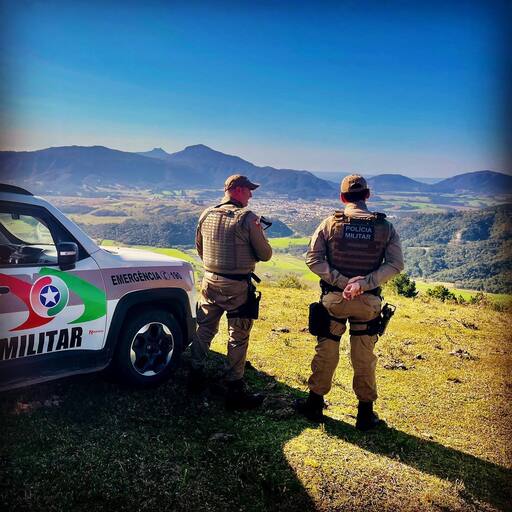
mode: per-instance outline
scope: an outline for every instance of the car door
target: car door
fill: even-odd
[[[90,371],[103,365],[106,321],[106,299],[104,282],[96,262],[80,245],[68,230],[46,209],[40,206],[13,202],[0,202],[0,389],[33,383],[75,373]],[[66,270],[58,266],[58,243],[71,242],[77,244],[78,256],[73,268]]]

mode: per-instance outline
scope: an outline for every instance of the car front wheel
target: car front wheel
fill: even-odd
[[[113,368],[117,376],[125,383],[144,387],[157,385],[169,378],[173,370],[178,366],[183,346],[183,335],[179,324],[171,313],[161,310],[148,310],[129,319],[123,327],[112,363]]]

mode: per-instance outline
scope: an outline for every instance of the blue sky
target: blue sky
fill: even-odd
[[[63,2],[18,0],[1,2],[3,20],[0,61],[2,76],[0,112],[3,131],[1,149],[30,150],[63,145],[101,145],[129,151],[141,151],[160,146],[171,153],[198,142],[262,165],[322,171],[397,172],[413,176],[445,176],[482,169],[505,170],[501,141],[501,113],[504,107],[504,12],[498,3],[454,2],[448,7],[422,7],[413,2],[178,2]]]

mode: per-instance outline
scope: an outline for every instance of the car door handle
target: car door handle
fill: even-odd
[[[7,286],[0,286],[0,294],[6,294],[10,292],[10,288]]]

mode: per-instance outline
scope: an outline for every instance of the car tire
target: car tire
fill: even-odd
[[[111,366],[114,374],[121,382],[139,387],[150,387],[155,386],[167,380],[178,365],[183,347],[183,336],[181,327],[172,314],[163,310],[146,310],[127,319],[121,330]]]

